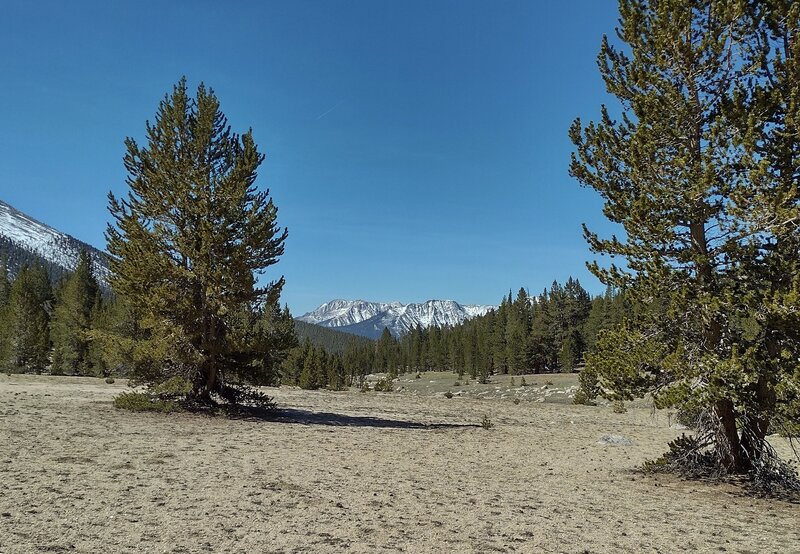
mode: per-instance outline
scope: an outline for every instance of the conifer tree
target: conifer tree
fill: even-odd
[[[8,320],[10,339],[11,363],[17,367],[41,371],[49,365],[50,343],[49,327],[50,311],[52,307],[52,291],[48,274],[42,266],[23,266],[12,284],[9,295]]]
[[[11,285],[8,275],[7,263],[6,256],[0,257],[0,365],[10,363],[11,344],[10,341],[11,337],[9,305]]]
[[[255,323],[262,307],[276,304],[284,282],[282,277],[272,282],[257,282],[257,278],[283,254],[286,231],[276,227],[277,209],[266,191],[256,188],[257,171],[265,156],[258,151],[251,130],[241,135],[232,133],[213,91],[200,84],[194,99],[187,92],[186,79],[182,79],[160,103],[154,122],[146,124],[147,144],[141,147],[133,138],[126,139],[125,165],[130,192],[120,199],[109,193],[109,208],[114,220],[107,231],[113,289],[135,312],[142,331],[133,348],[135,363],[134,376],[145,383],[157,383],[176,375],[191,382],[190,399],[204,403],[213,402],[213,394],[235,401],[237,397],[231,380],[247,383],[259,377],[258,365],[264,358],[263,341],[241,322],[244,317]]]
[[[325,384],[319,379],[323,369],[322,350],[311,346],[309,353],[305,358],[303,367],[298,379],[298,385],[304,389],[316,389]]]
[[[4,254],[0,259],[0,308],[7,306],[9,301],[11,285],[8,274],[8,268],[6,256]]]
[[[97,300],[99,286],[93,274],[91,259],[87,251],[82,251],[75,270],[66,280],[58,293],[51,323],[51,336],[53,344],[53,357],[52,372],[57,373],[84,373],[90,370],[89,349],[92,310]]]
[[[771,310],[770,301],[779,298],[797,306],[797,120],[789,116],[798,95],[783,96],[765,68],[776,77],[786,57],[763,43],[786,45],[796,60],[798,11],[796,2],[731,2],[708,0],[621,0],[619,37],[628,48],[619,50],[604,38],[598,63],[608,91],[620,100],[622,115],[616,122],[604,106],[600,121],[584,126],[578,119],[569,132],[577,150],[570,171],[583,185],[597,190],[605,200],[604,215],[624,227],[625,237],[602,238],[584,229],[593,252],[624,257],[628,268],[589,266],[605,283],[623,288],[638,305],[655,307],[639,311],[619,341],[601,331],[594,363],[602,386],[620,400],[651,392],[659,407],[673,406],[698,413],[702,433],[694,443],[698,449],[711,446],[718,471],[753,474],[765,465],[765,434],[776,411],[776,395],[781,388],[797,389],[798,339],[777,313],[796,313],[796,308]],[[799,80],[796,65],[783,82],[787,91]]]

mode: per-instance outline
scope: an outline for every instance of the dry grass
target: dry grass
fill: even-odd
[[[275,421],[234,420],[186,414],[131,413],[113,409],[111,398],[126,388],[123,379],[109,385],[98,379],[0,375],[0,552],[523,552],[796,552],[800,547],[800,505],[745,497],[735,487],[642,476],[630,470],[661,453],[678,431],[668,428],[666,417],[635,406],[618,415],[608,407],[573,406],[565,402],[514,402],[463,397],[444,398],[434,389],[388,393],[302,391],[290,388],[269,391],[286,411]],[[602,434],[621,434],[635,443],[625,448],[597,444]],[[479,425],[485,413],[495,426],[487,431]]]

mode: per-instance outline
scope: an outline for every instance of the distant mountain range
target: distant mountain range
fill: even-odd
[[[451,300],[429,300],[423,303],[404,304],[399,302],[383,303],[362,301],[333,300],[298,318],[298,320],[370,338],[378,338],[386,327],[397,338],[417,326],[425,328],[434,327],[454,326],[474,317],[486,314],[496,306],[482,305],[463,305]]]
[[[108,259],[105,253],[92,246],[36,220],[4,202],[0,200],[0,254],[4,254],[7,260],[10,274],[14,276],[24,264],[40,263],[45,266],[53,280],[57,280],[62,276],[74,270],[82,250],[88,251],[92,257],[95,273],[102,286],[107,286],[109,274]]]
[[[398,338],[418,325],[424,328],[458,325],[468,319],[485,314],[496,307],[481,305],[463,305],[451,300],[429,300],[423,303],[404,304],[399,302],[382,303],[361,301],[333,300],[298,318],[299,321],[373,339],[379,338],[385,327]],[[29,216],[0,200],[0,256],[5,256],[10,274],[15,275],[23,265],[37,263],[45,265],[54,281],[73,271],[82,250],[88,251],[92,257],[96,276],[103,286],[107,287],[110,274],[107,255],[100,250]],[[325,340],[343,347],[345,341],[336,335],[325,335]],[[304,329],[301,336],[313,336],[316,343],[320,340],[312,329]]]

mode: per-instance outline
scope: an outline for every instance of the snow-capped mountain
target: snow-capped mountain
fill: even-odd
[[[13,275],[23,264],[36,262],[43,263],[50,272],[51,277],[55,279],[75,269],[81,250],[87,250],[93,259],[95,275],[102,285],[106,285],[109,274],[107,255],[91,246],[32,218],[0,200],[0,252],[4,253],[8,261],[9,272]]]
[[[457,325],[468,319],[488,313],[496,306],[476,305],[463,305],[451,300],[429,300],[423,303],[404,304],[399,302],[384,303],[361,301],[333,300],[298,318],[299,320],[371,338],[379,338],[385,326],[394,336],[401,336],[418,325],[424,328],[451,326]]]

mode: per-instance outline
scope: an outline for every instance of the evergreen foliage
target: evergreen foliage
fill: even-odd
[[[50,340],[49,323],[53,300],[52,288],[46,270],[40,266],[29,267],[23,266],[10,287],[5,326],[8,331],[7,347],[9,358],[5,363],[17,368],[40,372],[49,366],[50,358]]]
[[[307,337],[313,345],[324,347],[327,352],[343,354],[349,345],[354,339],[361,344],[366,346],[371,344],[375,341],[365,337],[361,337],[348,333],[298,320],[295,320],[295,332],[299,341],[303,342]]]
[[[82,251],[79,262],[74,272],[63,283],[56,293],[56,301],[50,331],[53,344],[53,354],[52,373],[90,374],[94,365],[89,355],[90,334],[93,312],[100,309],[102,301],[98,284],[93,274],[91,258],[88,252]]]
[[[0,365],[9,364],[11,355],[11,330],[9,306],[11,287],[11,283],[9,279],[7,267],[7,262],[5,258],[0,258]]]
[[[387,373],[388,382],[398,374],[427,371],[452,371],[461,378],[467,376],[485,383],[493,373],[521,374],[535,372],[570,371],[580,364],[589,344],[595,345],[598,331],[610,328],[624,317],[629,308],[622,295],[610,290],[593,301],[577,280],[570,278],[564,286],[557,282],[537,297],[532,297],[522,288],[515,297],[511,294],[504,297],[496,310],[453,327],[423,329],[418,326],[397,340],[386,328],[377,342],[350,335],[343,350],[331,350],[326,344],[309,340],[291,351],[281,368],[281,382],[306,388],[362,386],[367,375],[374,373]]]
[[[635,309],[627,324],[597,333],[596,353],[588,357],[602,393],[616,401],[652,392],[658,407],[675,407],[699,413],[698,427],[704,436],[695,443],[713,452],[715,472],[756,474],[769,463],[765,435],[800,389],[800,259],[800,194],[798,190],[800,151],[800,36],[800,7],[795,1],[733,2],[710,0],[621,0],[619,37],[626,45],[619,49],[604,38],[598,62],[608,91],[619,99],[622,116],[616,121],[604,106],[600,121],[585,125],[577,119],[569,133],[577,148],[569,171],[585,186],[595,189],[605,199],[604,215],[624,228],[624,237],[602,238],[584,228],[592,252],[624,258],[627,267],[590,265],[590,269],[609,286],[624,288]]]
[[[147,124],[147,146],[140,147],[132,138],[126,140],[125,164],[130,192],[120,199],[109,193],[109,208],[114,220],[107,231],[113,289],[135,317],[139,331],[131,340],[132,376],[150,386],[176,376],[191,382],[190,400],[213,404],[219,396],[234,402],[239,396],[236,385],[258,382],[277,362],[270,349],[284,343],[288,330],[275,328],[275,312],[284,278],[261,284],[255,280],[283,254],[287,233],[276,225],[277,209],[266,191],[259,191],[255,185],[257,170],[265,156],[258,152],[251,130],[241,135],[232,133],[213,91],[200,84],[194,99],[189,96],[185,78],[160,103],[154,122]]]

